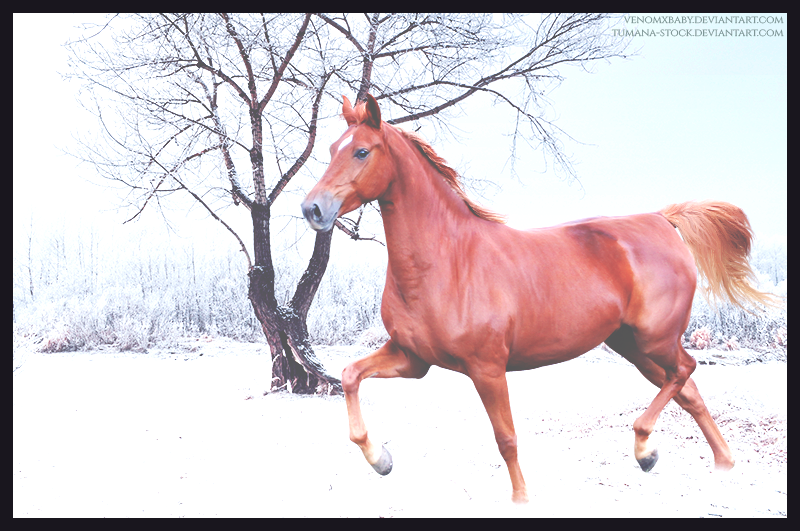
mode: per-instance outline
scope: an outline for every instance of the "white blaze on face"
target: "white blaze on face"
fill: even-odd
[[[338,148],[337,152],[340,151],[352,141],[353,137],[352,133],[350,136],[349,136],[341,142]]]

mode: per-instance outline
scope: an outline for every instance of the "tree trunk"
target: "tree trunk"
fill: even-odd
[[[275,275],[271,260],[269,236],[269,207],[254,202],[251,210],[254,232],[254,265],[249,274],[249,297],[256,316],[261,324],[272,355],[272,372],[269,391],[285,390],[299,394],[342,394],[341,381],[327,373],[317,359],[310,344],[306,323],[307,313],[325,271],[329,257],[332,232],[318,233],[314,251],[308,267],[301,280],[289,306],[279,307],[275,297]]]

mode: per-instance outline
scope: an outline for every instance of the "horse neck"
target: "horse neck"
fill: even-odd
[[[425,269],[433,265],[443,265],[450,257],[445,243],[457,237],[464,237],[472,225],[479,221],[441,175],[410,141],[397,131],[391,131],[391,152],[395,175],[390,188],[380,202],[391,269],[395,271],[405,270],[413,273],[415,269]]]

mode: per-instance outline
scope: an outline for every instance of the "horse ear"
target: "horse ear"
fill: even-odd
[[[355,124],[355,116],[353,110],[352,105],[350,101],[347,97],[343,95],[343,102],[342,115],[345,119],[348,126]]]
[[[379,106],[377,102],[373,96],[368,93],[367,96],[366,106],[367,112],[367,117],[365,121],[366,124],[376,129],[381,129],[381,114]]]

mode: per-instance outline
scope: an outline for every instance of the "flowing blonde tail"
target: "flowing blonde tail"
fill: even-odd
[[[741,209],[729,203],[714,201],[699,201],[670,205],[659,211],[673,226],[677,227],[694,257],[700,277],[707,280],[702,288],[704,297],[710,301],[709,294],[718,299],[727,299],[734,304],[748,311],[741,302],[747,302],[753,305],[760,304],[776,307],[782,306],[781,300],[775,295],[756,290],[751,283],[756,283],[756,277],[748,262],[753,235],[749,221]]]

